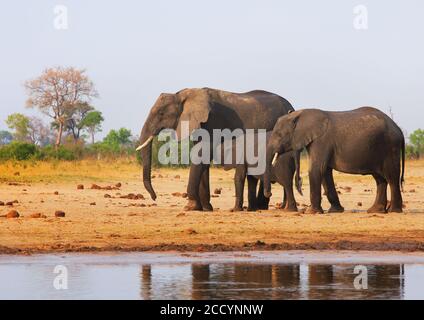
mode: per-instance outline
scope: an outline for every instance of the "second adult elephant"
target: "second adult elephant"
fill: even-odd
[[[328,112],[316,109],[307,109],[294,112],[279,119],[274,128],[267,148],[267,168],[264,178],[265,196],[270,197],[270,169],[273,156],[293,150],[299,150],[306,147],[310,159],[309,176],[311,196],[311,213],[322,213],[321,200],[321,182],[326,185],[327,196],[331,204],[330,212],[340,212],[344,210],[340,203],[334,184],[332,170],[353,174],[372,175],[377,183],[377,193],[375,201],[369,212],[402,212],[402,206],[401,185],[404,179],[405,153],[405,143],[404,136],[401,130],[392,119],[382,112],[372,107],[363,107],[354,110],[341,112]],[[390,204],[388,207],[387,194],[387,184],[390,184],[391,196]]]
[[[152,108],[144,125],[141,132],[139,150],[142,150],[143,170],[143,183],[153,200],[157,197],[151,183],[151,169],[152,143],[153,137],[159,134],[161,130],[167,128],[176,129],[179,139],[187,138],[183,134],[184,130],[182,130],[184,121],[188,124],[189,133],[196,129],[201,128],[207,130],[212,138],[214,129],[227,129],[231,130],[240,129],[263,129],[271,131],[279,117],[294,110],[291,104],[285,99],[273,93],[257,90],[244,93],[234,93],[208,88],[200,89],[185,89],[173,94],[161,94]],[[202,164],[191,165],[188,185],[187,189],[188,199],[186,210],[205,210],[209,211],[213,209],[210,203],[209,170],[209,164],[201,163]]]

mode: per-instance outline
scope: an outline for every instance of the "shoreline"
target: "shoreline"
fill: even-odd
[[[260,251],[273,252],[277,252],[281,251],[288,252],[301,251],[320,252],[324,251],[328,252],[337,251],[347,252],[351,251],[360,253],[372,251],[375,252],[420,253],[424,253],[424,242],[420,241],[385,242],[343,241],[327,242],[323,240],[318,242],[292,243],[261,243],[255,242],[236,245],[218,243],[214,244],[164,244],[137,246],[114,246],[114,245],[98,247],[94,246],[82,246],[60,245],[45,248],[29,247],[25,248],[0,246],[0,256],[17,255],[23,256],[27,255],[44,254],[59,254],[68,253],[101,254],[106,253],[110,254],[133,253],[152,253],[156,252],[165,253],[217,253],[240,252],[248,253]]]

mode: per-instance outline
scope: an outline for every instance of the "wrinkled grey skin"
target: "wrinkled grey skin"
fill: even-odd
[[[264,193],[268,198],[271,194],[270,189],[270,171],[272,158],[275,153],[281,154],[293,150],[300,150],[306,146],[310,160],[309,175],[312,213],[324,213],[321,204],[321,182],[323,183],[331,206],[329,212],[340,212],[344,210],[340,203],[334,184],[332,171],[336,170],[341,172],[353,174],[372,175],[377,183],[377,195],[373,205],[367,212],[402,212],[402,204],[401,185],[404,180],[405,152],[405,143],[404,136],[401,130],[391,118],[377,109],[370,107],[363,107],[352,111],[340,112],[330,112],[314,109],[307,109],[294,112],[279,119],[274,128],[267,148],[267,168],[264,178]],[[391,191],[391,201],[388,207],[387,194],[387,187],[389,183]]]
[[[190,134],[194,129],[201,128],[207,129],[212,137],[212,129],[264,129],[270,132],[278,118],[294,110],[290,103],[283,98],[275,94],[259,90],[252,91],[245,93],[234,93],[208,88],[200,89],[185,89],[173,94],[161,94],[152,108],[142,129],[140,139],[140,145],[144,144],[150,137],[158,135],[161,129],[167,128],[176,129],[180,139],[186,138],[181,135],[181,120],[189,121]],[[209,173],[209,164],[200,164],[198,165],[191,165],[188,185],[187,189],[188,199],[186,210],[213,210],[210,200]],[[143,162],[143,181],[146,189],[155,201],[156,194],[151,183],[151,160],[152,144],[151,142],[141,150],[141,154]]]
[[[236,169],[234,177],[235,191],[235,204],[232,211],[243,211],[244,195],[244,188],[246,177],[248,182],[248,211],[267,210],[269,203],[269,198],[264,197],[263,188],[263,175],[249,175],[248,168],[257,167],[257,163],[249,164],[245,158],[243,163],[237,162],[237,157],[236,140],[234,139],[230,150],[224,148],[223,144],[217,147],[221,149],[221,157],[220,162],[225,170]],[[294,151],[280,155],[277,160],[276,164],[272,167],[271,174],[271,182],[274,183],[278,182],[284,188],[284,198],[281,206],[284,211],[297,212],[297,206],[293,191],[293,178],[296,172],[295,185],[297,190],[302,196],[302,184],[300,174],[300,151]],[[266,145],[258,147],[258,137],[256,133],[254,140],[254,151],[256,155],[265,157]],[[231,161],[224,162],[224,152],[231,152]],[[272,133],[267,131],[266,140],[268,141]],[[257,191],[258,180],[260,182],[259,187],[259,191]],[[244,153],[245,157],[247,153],[245,147]]]

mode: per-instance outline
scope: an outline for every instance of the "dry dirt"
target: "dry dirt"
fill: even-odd
[[[424,161],[407,162],[407,172],[404,196],[405,206],[404,213],[370,214],[365,211],[374,201],[375,187],[373,180],[366,176],[334,174],[345,213],[316,215],[284,212],[275,208],[276,202],[281,202],[282,188],[274,184],[270,210],[254,212],[230,212],[234,201],[233,172],[215,168],[211,172],[211,190],[222,188],[221,194],[211,198],[215,212],[185,212],[183,208],[187,200],[183,196],[187,186],[188,169],[155,169],[153,183],[159,196],[156,202],[151,200],[142,185],[139,166],[132,162],[85,161],[68,163],[9,163],[0,165],[0,201],[15,203],[0,207],[0,253],[21,254],[51,252],[179,250],[202,251],[296,249],[331,249],[424,251]],[[306,170],[307,164],[305,159],[302,163],[302,174],[304,182],[304,196],[296,195],[300,209],[309,203],[309,188]],[[21,215],[17,218],[5,218],[11,210],[15,210]],[[56,217],[58,211],[64,212],[65,217]],[[329,207],[327,201],[323,201],[324,210]],[[97,184],[100,188],[91,189],[91,184]]]

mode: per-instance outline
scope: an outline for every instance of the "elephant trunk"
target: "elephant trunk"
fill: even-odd
[[[295,177],[295,184],[296,188],[299,193],[299,194],[303,196],[302,187],[302,179],[300,173],[300,161],[301,151],[296,151],[295,154],[295,168],[296,172]]]
[[[271,190],[271,175],[272,165],[273,159],[275,155],[272,148],[269,146],[267,147],[266,156],[266,166],[264,175],[263,179],[264,183],[264,196],[269,199],[272,195]]]
[[[143,143],[141,150],[141,154],[143,167],[143,183],[145,188],[149,193],[152,199],[155,201],[157,197],[152,185],[151,180],[151,175],[152,153],[152,135],[142,134],[140,140],[141,143]]]

